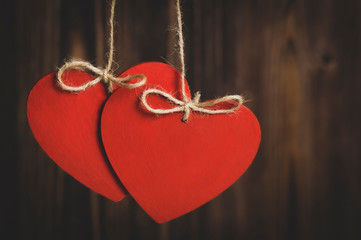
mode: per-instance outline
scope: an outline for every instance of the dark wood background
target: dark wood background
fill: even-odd
[[[31,87],[44,75],[55,70],[70,56],[80,57],[101,65],[105,59],[109,2],[100,0],[11,0],[2,2],[1,10],[1,136],[1,239],[208,239],[361,239],[361,115],[360,111],[361,71],[361,0],[252,0],[232,1],[210,0],[183,0],[185,27],[187,76],[193,91],[201,90],[205,99],[230,93],[242,93],[250,100],[246,105],[255,112],[261,124],[262,138],[260,149],[251,167],[235,184],[215,199],[189,214],[163,225],[158,225],[129,197],[118,203],[114,203],[88,190],[54,164],[41,149],[30,132],[26,117],[26,100]],[[118,0],[116,8],[116,60],[119,65],[117,73],[137,63],[145,61],[167,61],[179,67],[174,46],[176,38],[172,29],[175,25],[174,0]]]

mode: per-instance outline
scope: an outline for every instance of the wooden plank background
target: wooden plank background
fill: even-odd
[[[2,180],[1,209],[1,237],[5,239],[195,239],[361,239],[361,115],[360,110],[361,70],[361,2],[356,0],[261,0],[224,1],[218,0],[183,0],[185,27],[187,76],[193,91],[201,90],[205,99],[230,93],[242,93],[250,100],[246,105],[255,112],[261,124],[262,138],[260,149],[252,166],[235,184],[218,197],[191,213],[160,226],[149,218],[130,196],[118,203],[114,203],[88,190],[54,164],[40,148],[31,133],[26,118],[26,100],[31,87],[44,75],[53,71],[71,56],[83,58],[100,65],[105,61],[109,1],[95,0],[12,0],[3,2],[1,9],[1,128],[1,176]],[[166,61],[179,67],[174,45],[176,39],[172,29],[175,25],[174,0],[118,0],[116,8],[116,60],[119,65],[117,73],[137,63],[145,61]]]

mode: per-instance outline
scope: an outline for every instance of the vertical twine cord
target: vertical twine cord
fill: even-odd
[[[115,4],[116,0],[112,0],[111,5],[110,17],[109,22],[110,30],[108,43],[109,45],[109,53],[107,66],[105,70],[108,71],[110,70],[113,62],[114,48],[114,20]]]
[[[142,74],[133,75],[122,78],[118,78],[113,75],[111,70],[113,62],[114,56],[114,18],[115,6],[116,0],[112,0],[111,5],[110,12],[109,25],[110,27],[108,43],[109,50],[108,51],[108,59],[106,67],[103,70],[102,68],[93,66],[92,64],[86,61],[80,60],[72,60],[65,62],[63,66],[58,70],[57,76],[57,80],[60,87],[64,90],[72,92],[78,92],[83,91],[92,86],[102,81],[107,87],[108,92],[112,94],[113,88],[113,83],[118,84],[126,88],[135,88],[144,85],[146,81],[146,77]],[[94,79],[82,85],[78,86],[70,86],[64,83],[62,78],[63,73],[68,70],[77,70],[91,73],[96,76]],[[132,83],[127,82],[134,79],[141,79],[136,82]]]
[[[185,72],[184,47],[183,28],[182,15],[180,5],[180,0],[177,0],[176,2],[177,14],[177,23],[178,27],[177,32],[178,38],[179,54],[181,65],[181,87],[182,97],[184,102],[189,102],[189,100],[186,94],[185,89]]]
[[[109,22],[110,29],[109,36],[108,44],[109,46],[108,58],[108,62],[104,72],[105,78],[110,71],[113,63],[114,49],[114,20],[115,4],[116,0],[112,0],[111,5],[110,15]],[[108,91],[111,92],[113,91],[113,83],[110,81],[109,80],[108,87]]]

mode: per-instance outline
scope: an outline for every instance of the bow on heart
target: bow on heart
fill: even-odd
[[[94,66],[88,62],[80,60],[71,60],[63,65],[58,71],[57,76],[58,82],[61,88],[68,91],[74,92],[78,92],[83,91],[92,86],[102,81],[108,86],[108,92],[112,93],[113,89],[113,83],[115,83],[126,88],[136,88],[143,85],[146,81],[146,77],[142,74],[127,76],[123,78],[118,78],[113,75],[108,68],[108,67],[104,69],[98,68]],[[70,86],[64,83],[62,79],[63,73],[68,70],[75,70],[86,71],[91,73],[97,77],[90,81],[79,86]],[[132,83],[128,82],[134,79],[138,79],[138,78],[142,80]]]
[[[179,112],[183,112],[182,122],[187,122],[189,116],[191,111],[190,110],[207,114],[224,114],[231,113],[238,109],[242,105],[244,101],[243,97],[239,95],[228,95],[221,98],[216,99],[204,102],[199,102],[201,94],[198,91],[195,95],[193,99],[189,100],[185,94],[183,94],[183,101],[175,98],[170,94],[160,90],[156,89],[149,89],[144,91],[141,97],[141,101],[147,110],[153,113],[158,114],[167,114]],[[150,106],[147,101],[147,97],[149,94],[153,94],[162,96],[172,103],[179,106],[168,109],[156,109]],[[230,108],[222,109],[214,109],[208,108],[216,105],[222,103],[226,103],[230,101],[238,102],[236,105]]]

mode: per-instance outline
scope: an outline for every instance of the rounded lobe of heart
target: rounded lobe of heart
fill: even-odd
[[[62,90],[57,86],[55,73],[51,73],[38,81],[29,94],[27,104],[27,115],[29,124],[34,136],[40,145],[50,158],[65,171],[87,187],[104,196],[114,201],[119,201],[124,198],[126,194],[110,165],[105,154],[100,137],[99,123],[101,110],[107,97],[105,87],[100,83],[81,92],[77,93],[72,93]],[[91,75],[83,72],[71,70],[63,74],[64,83],[77,86],[93,79]]]
[[[119,88],[107,101],[102,112],[101,127],[102,139],[109,159],[113,168],[127,190],[140,205],[156,222],[163,223],[178,217],[193,210],[214,198],[235,182],[246,170],[250,165],[257,152],[261,136],[259,123],[253,113],[243,105],[235,113],[210,115],[192,112],[187,123],[181,122],[182,113],[177,113],[165,115],[158,115],[148,112],[141,107],[139,97],[142,89],[135,89],[131,91],[125,91]],[[179,88],[175,87],[179,81],[179,72],[170,66],[148,63],[148,69],[143,67],[143,72],[147,77],[148,84],[158,85],[170,93],[175,93]],[[149,96],[149,105],[154,106],[168,108],[172,105],[160,97]],[[137,69],[131,68],[123,74],[133,74]]]

